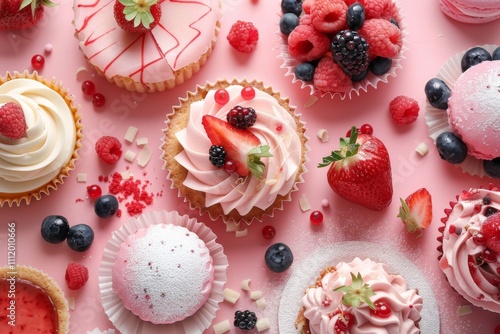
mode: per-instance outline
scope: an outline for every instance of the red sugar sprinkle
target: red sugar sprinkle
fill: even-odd
[[[125,206],[129,215],[133,216],[141,214],[146,206],[152,204],[153,200],[153,194],[147,192],[146,188],[151,183],[147,180],[145,181],[137,180],[132,177],[124,181],[121,174],[115,172],[111,176],[111,180],[108,188],[110,193],[117,196],[120,203],[126,201]]]
[[[76,203],[83,202],[85,201],[81,198],[77,198],[75,201]]]

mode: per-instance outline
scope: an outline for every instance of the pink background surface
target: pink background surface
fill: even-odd
[[[223,0],[223,13],[219,40],[208,63],[195,77],[172,90],[152,95],[132,93],[115,87],[90,70],[77,79],[77,68],[88,66],[73,35],[71,0],[62,0],[61,5],[46,11],[45,18],[34,28],[23,32],[0,32],[0,72],[31,70],[30,61],[32,54],[43,53],[45,44],[51,43],[54,49],[40,73],[46,77],[56,77],[75,97],[75,102],[81,106],[85,138],[76,169],[58,190],[27,206],[0,208],[0,265],[6,264],[7,222],[16,221],[17,263],[34,266],[43,270],[59,282],[67,296],[74,296],[77,304],[71,314],[71,333],[85,333],[97,327],[102,330],[113,328],[100,303],[97,275],[103,248],[113,231],[130,218],[127,213],[109,220],[101,220],[93,213],[93,203],[86,198],[86,185],[98,183],[98,177],[129,168],[138,180],[151,182],[146,189],[155,194],[154,202],[146,210],[176,210],[205,222],[218,236],[218,242],[224,246],[229,262],[227,287],[243,292],[236,306],[224,301],[213,324],[228,318],[232,322],[235,310],[252,309],[261,317],[268,317],[271,321],[270,333],[277,333],[277,307],[286,280],[293,272],[294,266],[311,253],[336,242],[354,240],[376,242],[401,252],[420,269],[431,285],[439,305],[441,333],[493,333],[495,326],[500,324],[500,315],[474,307],[469,315],[457,316],[457,307],[468,303],[451,290],[437,266],[437,229],[449,201],[466,188],[487,184],[490,180],[470,176],[441,160],[428,134],[423,114],[425,106],[424,84],[435,75],[443,62],[458,51],[482,44],[498,44],[500,39],[500,21],[482,25],[467,25],[452,21],[441,13],[435,1],[399,1],[407,32],[405,59],[397,77],[350,100],[321,98],[312,107],[305,107],[310,98],[308,90],[301,90],[299,83],[292,84],[277,55],[279,0]],[[160,148],[165,116],[186,92],[207,81],[232,77],[262,80],[289,97],[307,125],[311,149],[305,181],[284,208],[273,217],[249,226],[247,237],[236,238],[233,232],[226,232],[223,221],[210,221],[206,215],[201,217],[178,198],[176,191],[171,189],[160,159]],[[376,135],[385,143],[390,153],[393,173],[394,193],[392,204],[382,212],[374,212],[352,204],[340,198],[331,191],[326,182],[326,169],[315,168],[322,157],[338,146],[338,139],[353,125],[359,126],[364,123],[372,124]],[[138,137],[148,137],[154,156],[145,169],[123,160],[113,167],[102,165],[93,150],[94,142],[102,135],[114,135],[121,139],[130,124],[139,128]],[[40,224],[44,217],[52,214],[64,215],[72,225],[83,223],[91,225],[95,232],[95,240],[89,251],[82,253],[72,252],[66,244],[52,245],[45,243],[40,235]],[[433,223],[421,238],[407,234],[397,216],[400,197],[405,197],[420,187],[427,187],[433,198]],[[260,33],[259,45],[252,54],[240,54],[232,49],[225,38],[231,25],[238,19],[254,22]],[[420,103],[421,113],[416,123],[406,127],[394,125],[388,114],[388,102],[401,93],[415,98]],[[267,270],[263,259],[266,248],[274,242],[284,242],[291,247],[296,261],[287,272],[278,275]],[[86,286],[77,292],[68,290],[64,281],[64,274],[67,263],[72,261],[82,263],[89,268],[90,278]],[[82,79],[91,78],[107,101],[103,108],[96,109],[80,90]],[[259,311],[247,293],[240,290],[240,281],[250,277],[252,290],[262,290],[268,303],[266,310]],[[309,212],[302,212],[299,206],[300,195],[306,195],[313,209],[322,210],[325,216],[323,225],[315,229],[309,222]],[[267,223],[274,226],[278,234],[271,242],[261,237],[261,230]],[[428,144],[431,151],[422,158],[413,150],[421,142]],[[329,143],[321,143],[315,133],[325,127],[330,135]],[[76,182],[76,173],[87,173],[87,184]],[[326,210],[321,207],[322,199],[327,199],[331,205]],[[124,144],[124,148],[139,152],[135,145]],[[240,332],[232,327],[231,333]]]

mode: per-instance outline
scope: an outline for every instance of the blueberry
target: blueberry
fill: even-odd
[[[62,216],[56,215],[50,215],[45,218],[42,222],[41,229],[41,234],[43,239],[48,242],[55,244],[63,242],[67,238],[69,228],[69,224],[66,218]]]
[[[285,35],[289,35],[299,24],[299,20],[298,16],[293,13],[285,13],[280,19],[279,23],[280,31]]]
[[[425,94],[429,103],[433,106],[438,109],[445,110],[448,108],[448,100],[450,96],[451,91],[444,81],[437,78],[433,78],[428,81],[425,86]]]
[[[295,74],[297,78],[304,81],[309,82],[313,80],[315,68],[313,64],[309,63],[300,63],[302,64],[298,64],[295,68]]]
[[[378,56],[371,61],[369,65],[369,69],[372,73],[376,75],[380,75],[384,74],[388,72],[392,65],[392,59]]]
[[[437,137],[436,142],[436,146],[439,154],[441,158],[453,164],[457,164],[462,162],[466,159],[467,155],[467,148],[465,144],[457,137],[453,133],[449,132],[443,132]]]
[[[465,72],[467,69],[484,61],[488,61],[492,60],[492,57],[488,51],[481,47],[476,47],[469,49],[463,56],[461,60],[461,66],[462,72]]]
[[[399,24],[396,19],[397,18],[391,17],[390,22],[395,25],[395,26],[399,28]]]
[[[118,201],[116,197],[112,195],[103,195],[98,198],[95,203],[94,208],[96,215],[102,218],[107,218],[112,216],[118,211],[119,205]]]
[[[91,227],[85,224],[80,224],[73,226],[69,229],[67,237],[67,243],[70,248],[75,251],[83,252],[90,248],[94,238],[94,233]]]
[[[293,255],[289,247],[282,243],[275,243],[268,248],[265,254],[265,262],[269,269],[274,272],[279,273],[286,271],[291,265],[293,261]]]
[[[358,82],[364,79],[365,79],[369,72],[369,71],[368,67],[366,70],[356,75],[354,75],[351,77],[351,81],[354,82]]]
[[[359,30],[362,26],[364,24],[365,18],[365,11],[363,5],[362,5],[358,3],[352,3],[348,8],[346,16],[347,16],[347,24],[351,30]]]
[[[292,13],[296,15],[296,16],[300,16],[300,15],[302,11],[302,4],[300,0],[283,0],[281,1],[281,5],[282,13],[284,14],[288,13]]]
[[[493,51],[492,56],[492,60],[500,60],[500,47],[498,47]]]
[[[500,178],[500,157],[498,157],[491,160],[484,160],[483,163],[483,167],[487,175],[488,175],[493,178]]]

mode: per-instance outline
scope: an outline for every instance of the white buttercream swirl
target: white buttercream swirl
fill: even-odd
[[[479,232],[486,218],[485,213],[488,206],[500,210],[500,192],[484,189],[472,189],[461,194],[449,215],[443,234],[442,248],[443,254],[439,262],[440,267],[445,274],[452,287],[471,303],[494,312],[500,313],[500,263],[498,255],[495,263],[476,264],[472,275],[469,266],[470,258],[479,259],[486,246],[476,244],[473,239],[474,235]],[[490,200],[490,204],[483,204],[483,199],[488,196]],[[455,229],[449,230],[452,225]]]
[[[188,172],[184,185],[192,189],[206,193],[206,207],[220,203],[226,215],[235,208],[241,216],[247,214],[254,206],[264,210],[274,202],[278,195],[287,195],[294,185],[302,155],[301,139],[297,133],[297,126],[291,114],[280,105],[276,99],[261,90],[255,89],[255,98],[248,100],[243,99],[241,95],[242,86],[233,85],[225,88],[230,97],[229,102],[224,105],[217,104],[214,98],[215,90],[209,91],[204,100],[191,103],[189,120],[186,128],[176,133],[177,138],[184,149],[175,158]],[[202,124],[202,116],[208,114],[225,119],[228,112],[236,105],[255,108],[258,116],[255,123],[249,130],[259,138],[262,144],[268,144],[273,157],[262,159],[266,166],[261,180],[253,176],[242,179],[235,174],[231,174],[222,169],[215,167],[210,163],[208,154],[211,143]]]
[[[66,102],[58,93],[42,83],[35,80],[24,78],[18,78],[7,81],[0,86],[0,106],[10,102],[16,103],[22,107],[27,125],[26,135],[19,139],[10,139],[0,135],[0,193],[19,193],[33,190],[49,182],[57,176],[61,168],[71,159],[75,147],[76,135],[76,129],[73,114]]]
[[[305,308],[304,316],[309,320],[311,334],[335,334],[335,325],[342,312],[349,312],[354,318],[354,325],[348,330],[349,334],[374,333],[400,334],[421,333],[415,322],[421,319],[420,312],[422,308],[422,298],[415,289],[408,289],[406,281],[402,276],[389,274],[385,264],[375,262],[370,259],[363,260],[356,258],[350,263],[342,262],[335,266],[336,270],[325,274],[321,281],[321,286],[308,289],[302,299],[302,304]],[[389,317],[385,318],[370,314],[370,307],[366,303],[362,303],[360,307],[354,308],[343,305],[341,301],[343,292],[333,292],[338,287],[352,284],[351,272],[355,275],[361,274],[364,283],[369,285],[376,295],[370,298],[374,302],[381,300],[389,303],[392,312]]]

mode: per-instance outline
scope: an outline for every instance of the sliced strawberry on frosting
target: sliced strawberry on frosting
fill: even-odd
[[[264,157],[271,157],[270,149],[269,145],[261,145],[261,140],[248,130],[237,129],[227,122],[210,115],[204,115],[202,121],[202,123],[212,144],[222,146],[226,152],[227,160],[233,163],[234,170],[239,176],[244,177],[252,174],[261,179],[265,168],[264,164],[260,159]]]
[[[398,216],[403,222],[406,225],[408,232],[413,233],[418,230],[422,235],[423,229],[428,228],[432,220],[432,203],[430,194],[425,188],[421,188],[408,196],[405,200],[401,199],[401,207]]]

